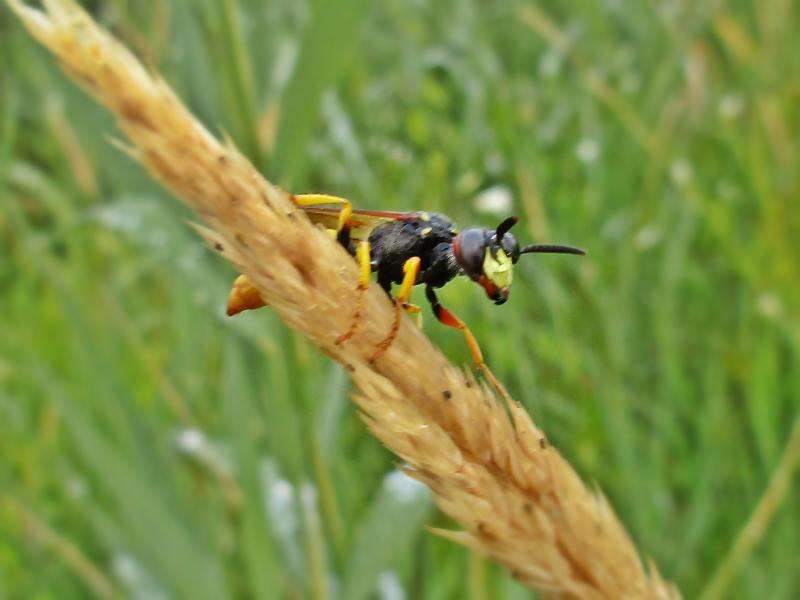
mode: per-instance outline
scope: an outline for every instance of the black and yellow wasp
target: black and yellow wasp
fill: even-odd
[[[360,271],[358,284],[359,300],[349,329],[337,338],[336,344],[344,343],[354,335],[361,316],[363,292],[369,287],[371,272],[376,272],[378,283],[392,299],[396,307],[396,316],[389,334],[376,348],[371,361],[377,360],[389,347],[397,335],[403,310],[414,314],[421,309],[409,303],[413,286],[422,284],[426,285],[426,296],[437,319],[444,324],[462,331],[465,335],[474,359],[478,365],[483,365],[482,353],[474,337],[465,323],[442,305],[435,291],[459,275],[464,275],[481,285],[489,299],[499,306],[508,300],[513,277],[513,267],[524,253],[558,253],[584,255],[584,251],[575,247],[556,245],[534,245],[520,246],[510,230],[517,222],[517,217],[508,217],[494,229],[470,228],[458,231],[446,216],[422,211],[404,212],[353,210],[350,202],[342,198],[321,194],[293,195],[292,200],[302,208],[310,220],[327,228],[358,262]],[[240,276],[235,282],[228,304],[228,315],[265,305],[245,276]],[[392,298],[392,284],[399,284],[399,292]]]

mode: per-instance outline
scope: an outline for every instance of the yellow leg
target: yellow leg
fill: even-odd
[[[418,328],[422,328],[422,309],[420,306],[410,303],[402,303],[402,309],[409,315],[413,316],[416,324]]]
[[[402,307],[405,312],[413,317],[414,321],[418,328],[422,329],[422,309],[418,306],[414,304],[408,303],[403,303]]]
[[[371,267],[370,245],[368,241],[360,241],[356,251],[356,258],[359,265],[359,277],[357,289],[356,306],[350,325],[347,331],[338,337],[335,343],[338,345],[343,343],[352,338],[362,317],[364,304],[364,293],[368,288],[370,283]]]
[[[331,205],[329,204],[342,205],[334,237],[341,231],[349,220],[352,214],[352,205],[349,200],[340,197],[323,194],[303,194],[294,196],[294,200],[297,205],[302,206]]]
[[[407,303],[403,305],[403,308],[407,314],[411,315],[415,315],[415,321],[418,328],[422,329],[422,310],[420,306],[413,304]]]
[[[404,277],[397,295],[394,300],[395,308],[395,316],[392,328],[389,334],[377,347],[369,361],[373,363],[385,353],[394,341],[398,334],[403,311],[406,310],[413,312],[413,306],[408,303],[420,269],[421,259],[418,257],[412,257],[406,261],[403,268],[404,272]]]

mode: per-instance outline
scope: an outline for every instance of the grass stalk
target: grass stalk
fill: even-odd
[[[236,0],[218,0],[217,4],[221,27],[222,38],[224,46],[227,50],[226,54],[229,67],[231,88],[234,92],[234,100],[240,113],[238,121],[240,134],[246,146],[246,152],[258,167],[263,162],[263,155],[258,135],[258,111],[256,106],[252,67],[238,15],[238,8]]]
[[[783,504],[789,491],[792,479],[800,463],[800,417],[796,417],[789,438],[780,460],[761,498],[728,552],[710,579],[707,586],[700,596],[701,600],[716,600],[724,597],[731,584],[751,553],[762,538],[778,510]]]
[[[34,541],[46,547],[65,563],[92,592],[95,597],[106,599],[120,598],[121,595],[110,578],[98,567],[70,540],[64,537],[50,527],[47,523],[25,507],[22,503],[11,497],[6,497],[4,503],[21,524],[26,535]]]

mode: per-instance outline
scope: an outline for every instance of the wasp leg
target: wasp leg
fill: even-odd
[[[386,293],[393,302],[394,300],[392,293],[392,284],[391,280],[387,278],[386,273],[382,274],[380,270],[378,270],[378,282],[380,286]],[[418,327],[422,328],[422,309],[416,305],[408,303],[404,303],[403,308],[408,314],[417,316],[416,320]],[[373,263],[373,268],[376,266]]]
[[[341,243],[350,252],[350,229],[346,226],[352,214],[352,205],[348,200],[338,197],[320,194],[307,194],[305,195],[293,195],[293,202],[299,206],[308,206],[324,204],[336,204],[342,206],[338,219],[336,230],[330,230],[331,236]],[[232,316],[244,311],[259,308],[266,305],[247,277],[242,275],[237,278],[234,283],[228,299],[227,314]]]
[[[403,305],[403,308],[407,314],[411,315],[415,315],[415,321],[418,328],[422,329],[422,309],[420,306],[413,304],[407,303]]]
[[[257,289],[253,286],[249,278],[245,275],[241,275],[235,280],[228,299],[227,306],[227,315],[232,316],[237,314],[246,310],[256,309],[266,305]]]
[[[357,288],[356,307],[349,327],[347,331],[336,339],[335,344],[339,345],[350,339],[355,333],[363,314],[364,302],[364,295],[370,284],[371,266],[371,260],[370,245],[368,241],[360,241],[356,250],[356,256],[359,266],[359,278]]]
[[[443,306],[441,304],[433,287],[429,285],[426,288],[426,296],[430,303],[436,318],[445,325],[462,331],[465,337],[473,359],[476,365],[483,373],[486,378],[507,403],[512,404],[513,400],[501,382],[496,378],[491,370],[484,361],[483,355],[476,339],[471,331],[463,321]]]
[[[342,207],[340,211],[336,230],[333,236],[338,239],[346,228],[346,225],[352,214],[352,205],[350,201],[340,197],[323,194],[302,194],[300,195],[294,195],[293,199],[296,204],[300,206],[312,206],[330,204],[342,205]],[[347,248],[347,243],[342,244]]]
[[[422,328],[422,308],[416,305],[409,303],[404,303],[403,308],[408,314],[417,316],[416,320],[418,327]],[[393,302],[393,297],[391,291],[392,284],[390,279],[387,279],[385,275],[383,277],[379,269],[378,274],[378,282],[381,287]],[[372,267],[375,267],[374,263]]]
[[[418,257],[411,257],[403,265],[404,277],[397,295],[394,299],[395,311],[395,316],[392,328],[389,334],[377,347],[369,361],[373,363],[384,354],[394,341],[398,334],[403,311],[406,310],[413,312],[413,305],[408,303],[420,269],[421,259]]]
[[[435,316],[439,321],[445,325],[462,331],[465,337],[474,361],[479,367],[484,365],[483,355],[475,337],[463,321],[443,306],[440,302],[433,287],[429,285],[426,288],[426,296],[430,303]]]

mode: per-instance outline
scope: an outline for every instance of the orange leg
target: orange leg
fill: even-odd
[[[227,312],[228,316],[232,316],[246,310],[256,309],[265,306],[265,304],[258,291],[252,284],[247,276],[241,274],[235,281],[229,296],[227,307]]]
[[[421,259],[418,257],[412,257],[406,261],[403,268],[404,272],[404,277],[397,295],[394,299],[395,309],[395,316],[392,328],[389,334],[377,347],[370,360],[371,363],[376,362],[388,349],[396,338],[399,331],[403,311],[414,312],[416,307],[408,303],[420,269]]]
[[[483,372],[484,376],[505,401],[510,404],[514,402],[508,392],[502,384],[494,375],[492,371],[484,361],[482,352],[475,337],[465,323],[459,318],[443,306],[440,303],[433,287],[429,286],[426,289],[426,296],[430,303],[437,319],[445,325],[461,331],[464,335],[476,366]]]
[[[232,316],[246,310],[256,309],[265,305],[259,294],[252,285],[247,277],[242,275],[236,279],[229,296],[227,314]],[[294,202],[299,206],[308,206],[328,204],[342,205],[336,229],[330,230],[332,237],[336,238],[346,225],[352,214],[352,205],[348,200],[338,197],[320,194],[294,195]]]
[[[483,356],[476,339],[470,330],[463,321],[451,312],[440,303],[434,289],[429,286],[426,289],[426,296],[430,302],[435,316],[440,322],[449,327],[454,328],[463,332],[474,361],[479,367],[484,365]]]
[[[346,332],[338,337],[335,344],[341,344],[352,338],[356,331],[363,314],[364,293],[369,286],[371,269],[370,256],[370,247],[368,241],[363,241],[358,245],[356,256],[360,269],[359,279],[357,290],[356,309],[350,326]],[[230,294],[227,310],[229,317],[243,311],[266,306],[258,292],[252,285],[246,276],[241,275],[236,280]],[[352,215],[352,205],[349,200],[340,197],[323,194],[302,194],[293,196],[295,204],[299,206],[311,206],[337,204],[342,206],[339,216],[336,229],[328,229],[333,238],[337,238],[344,228]],[[417,323],[421,327],[421,308],[405,301],[400,306],[410,314],[418,314]],[[394,337],[390,340],[384,340],[381,345],[386,344],[387,349]],[[399,330],[399,318],[396,326]]]
[[[369,287],[371,270],[371,264],[370,245],[368,241],[361,241],[358,246],[356,252],[356,256],[359,266],[359,278],[357,287],[356,306],[350,325],[347,331],[338,337],[335,343],[338,345],[343,343],[352,338],[356,331],[363,314],[364,302],[364,294]]]

